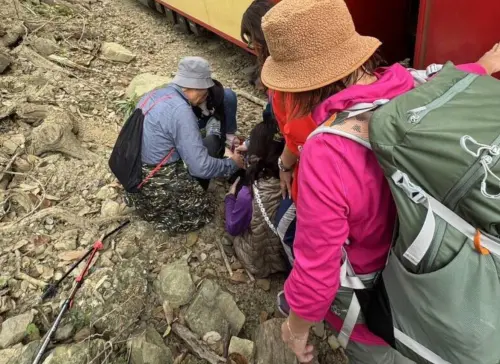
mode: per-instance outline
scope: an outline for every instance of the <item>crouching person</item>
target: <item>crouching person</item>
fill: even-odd
[[[181,60],[177,73],[171,84],[164,88],[152,91],[141,99],[138,106],[142,111],[144,116],[141,153],[142,171],[145,181],[137,193],[129,193],[128,197],[138,212],[145,220],[154,222],[159,230],[174,234],[198,229],[210,221],[213,216],[214,208],[206,191],[211,178],[220,177],[229,177],[244,165],[240,155],[230,154],[229,158],[223,160],[225,132],[224,117],[211,114],[204,124],[206,135],[203,140],[200,130],[199,120],[193,108],[204,105],[218,87],[211,78],[211,70],[207,61],[199,57],[187,57]]]
[[[264,122],[255,126],[251,133],[247,153],[247,168],[242,183],[235,182],[226,196],[225,203],[226,231],[234,237],[234,249],[237,257],[247,270],[258,278],[262,278],[274,273],[287,271],[286,256],[281,241],[273,224],[282,198],[280,188],[279,171],[277,162],[284,146],[283,141],[276,138],[278,130],[274,124]]]

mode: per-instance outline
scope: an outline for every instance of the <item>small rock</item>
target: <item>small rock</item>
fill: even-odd
[[[175,309],[188,303],[195,291],[195,287],[186,261],[182,259],[178,261],[164,266],[163,266],[159,274],[156,284],[159,294],[163,301],[167,301],[170,303],[171,307]]]
[[[332,335],[328,337],[328,343],[331,348],[333,351],[337,350],[340,346],[340,344],[336,336],[334,335]]]
[[[24,159],[19,157],[14,161],[15,170],[19,172],[26,172],[30,171],[32,167],[30,163]]]
[[[111,42],[104,42],[101,47],[101,51],[103,56],[110,60],[119,62],[128,63],[132,61],[136,56],[130,51],[128,49],[117,43]]]
[[[90,341],[86,341],[81,343],[69,345],[63,345],[57,346],[43,362],[43,364],[60,364],[64,363],[79,364],[86,364],[89,362],[89,358],[94,358],[105,349],[105,341],[100,339]]]
[[[152,90],[168,84],[171,82],[171,79],[172,78],[148,73],[138,74],[140,75],[135,76],[129,85],[126,90],[126,97],[130,99],[137,98]]]
[[[136,241],[134,240],[121,240],[118,245],[117,243],[116,252],[122,257],[126,259],[128,259],[138,254],[140,249]]]
[[[121,209],[120,204],[116,202],[111,200],[107,200],[102,204],[101,211],[101,216],[104,217],[108,217],[117,216],[121,214]]]
[[[210,331],[225,332],[229,324],[231,334],[237,335],[241,330],[245,322],[245,315],[241,312],[233,298],[229,293],[223,291],[218,284],[210,280],[205,280],[201,285],[191,304],[188,308],[185,315],[185,319],[191,330],[201,336]]]
[[[268,320],[269,316],[269,313],[265,311],[261,311],[259,315],[259,323],[261,324]]]
[[[10,138],[3,142],[3,147],[8,150],[6,151],[11,155],[15,154],[18,149],[19,148],[23,148],[25,143],[25,137],[21,134],[16,134],[9,137]]]
[[[325,325],[323,321],[318,323],[317,322],[314,326],[313,324],[312,330],[315,335],[320,338],[323,339],[325,335]]]
[[[254,348],[254,342],[236,337],[237,336],[233,336],[231,339],[228,353],[230,354],[234,353],[238,353],[242,355],[250,362],[252,359]]]
[[[12,61],[11,60],[8,56],[2,53],[0,53],[0,74],[4,73],[11,64]]]
[[[48,56],[57,52],[59,48],[58,47],[56,43],[52,40],[44,38],[36,37],[35,38],[31,40],[30,44],[40,55],[44,56]]]
[[[93,330],[89,327],[85,327],[80,330],[74,335],[73,340],[77,343],[87,339],[93,334]]]
[[[135,337],[127,342],[127,346],[130,351],[131,364],[173,364],[174,360],[170,349],[165,345],[161,336],[154,328],[149,327],[140,335]]]
[[[33,314],[31,311],[24,314],[12,317],[3,322],[1,327],[0,334],[0,349],[4,349],[9,347],[22,341],[26,334],[26,330],[29,324],[31,324],[33,320]]]
[[[271,286],[271,283],[269,279],[257,279],[256,282],[256,286],[261,289],[265,291],[269,291]]]
[[[187,234],[186,239],[186,245],[187,247],[191,247],[195,245],[197,242],[199,238],[198,233],[194,232],[191,232]]]
[[[207,333],[203,336],[203,341],[207,343],[207,344],[211,346],[216,344],[220,342],[222,339],[221,335],[218,332],[212,331]]]
[[[235,260],[231,265],[231,267],[233,271],[241,269],[243,269],[243,265],[237,260]]]
[[[217,278],[217,274],[214,269],[206,268],[203,274],[204,277],[211,278]]]
[[[246,273],[242,270],[238,270],[238,271],[233,272],[233,274],[230,278],[232,282],[241,283],[247,283],[248,281],[248,277]]]
[[[207,254],[203,253],[201,253],[199,257],[201,262],[204,262],[207,258]]]
[[[63,326],[60,326],[56,331],[54,336],[54,340],[57,342],[62,342],[67,340],[71,338],[73,335],[75,331],[75,326],[70,323]]]
[[[21,24],[17,24],[9,27],[6,35],[3,36],[0,43],[4,43],[3,44],[8,47],[15,45],[21,37],[25,35],[25,29]]]
[[[77,248],[78,230],[74,229],[73,230],[69,230],[64,232],[62,236],[60,241],[53,246],[57,250],[76,250]]]
[[[8,284],[9,278],[8,276],[0,276],[0,289],[1,289],[5,288]]]
[[[101,200],[114,200],[118,195],[117,191],[112,187],[110,186],[103,186],[96,195],[96,199],[97,198]]]

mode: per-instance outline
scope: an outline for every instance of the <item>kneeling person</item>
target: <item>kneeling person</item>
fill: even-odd
[[[185,57],[179,64],[177,75],[167,87],[153,91],[141,99],[139,104],[145,115],[144,120],[141,155],[144,176],[148,176],[155,167],[168,156],[166,163],[144,184],[139,193],[129,195],[139,213],[148,221],[154,221],[159,229],[171,233],[186,232],[198,229],[210,221],[213,215],[213,207],[205,191],[208,187],[207,181],[216,177],[229,177],[243,166],[243,160],[237,155],[231,154],[229,159],[222,159],[224,142],[221,135],[221,121],[214,117],[209,122],[206,138],[202,139],[198,123],[198,119],[192,108],[205,103],[210,93],[210,89],[215,87],[208,62],[201,57]]]

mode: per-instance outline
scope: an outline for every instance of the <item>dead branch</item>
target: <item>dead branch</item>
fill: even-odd
[[[27,281],[29,283],[35,286],[37,286],[43,289],[47,286],[47,283],[44,282],[36,279],[22,272],[16,272],[14,276],[15,279]]]
[[[57,65],[47,59],[31,49],[25,46],[21,46],[19,52],[19,56],[25,58],[31,62],[35,67],[51,70],[57,72],[63,73],[70,76],[74,76],[72,73]]]
[[[54,217],[67,223],[83,230],[86,229],[93,231],[96,233],[99,227],[110,223],[130,218],[130,216],[114,216],[89,220],[83,219],[79,216],[59,207],[51,207],[42,210],[23,220],[18,223],[8,223],[0,224],[0,234],[6,234],[21,230],[25,227],[30,225],[35,222],[50,216]]]
[[[23,220],[31,215],[39,209],[43,202],[45,198],[46,194],[45,186],[37,179],[28,174],[19,172],[15,172],[5,171],[4,173],[15,175],[25,176],[32,179],[33,180],[40,186],[42,192],[42,196],[39,200],[36,206],[27,214],[13,223],[16,225]]]
[[[230,265],[229,260],[220,241],[217,239],[216,238],[216,243],[220,251],[226,267],[230,276],[232,277],[233,276],[233,272]]]
[[[244,91],[240,90],[234,90],[235,94],[242,97],[260,106],[265,107],[267,103],[263,100],[248,93]]]
[[[99,73],[99,71],[89,68],[87,68],[76,63],[72,61],[67,58],[59,56],[53,54],[46,57],[50,60],[64,66],[88,72],[89,71]]]
[[[0,181],[2,180],[5,175],[5,174],[9,173],[12,166],[15,161],[19,156],[22,152],[21,151],[17,151],[11,159],[7,164],[3,172],[0,173]]]
[[[221,357],[211,350],[208,347],[205,343],[197,338],[195,334],[191,332],[188,328],[178,323],[174,323],[172,326],[172,331],[186,344],[190,351],[202,359],[205,360],[211,364],[222,364],[226,363],[226,359]]]

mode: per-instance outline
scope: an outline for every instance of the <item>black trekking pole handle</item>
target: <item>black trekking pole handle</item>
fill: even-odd
[[[55,321],[47,333],[34,361],[33,360],[33,364],[39,364],[41,359],[45,352],[50,342],[52,337],[56,331],[60,323],[65,312],[72,307],[74,299],[78,290],[83,284],[83,283],[92,263],[97,252],[103,248],[103,243],[100,239],[94,243],[92,248],[84,257],[90,255],[84,268],[80,274],[76,279],[76,283],[73,287],[68,298],[64,302],[58,315]],[[110,233],[105,236],[102,240],[104,240],[115,232],[127,225],[131,221],[126,221],[128,222],[124,223]]]
[[[85,259],[91,254],[94,249],[94,245],[89,248],[81,258],[71,266],[61,278],[53,284],[49,284],[45,290],[40,298],[42,301],[48,298],[55,296],[58,287],[65,278]],[[96,243],[100,241],[103,242],[112,235],[130,223],[130,220],[127,220],[116,228],[107,234],[100,240],[96,241]]]

